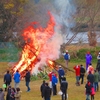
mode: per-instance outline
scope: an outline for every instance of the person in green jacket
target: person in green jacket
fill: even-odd
[[[98,83],[99,81],[99,74],[97,70],[95,70],[94,73],[94,85],[95,91],[98,91],[99,87]]]

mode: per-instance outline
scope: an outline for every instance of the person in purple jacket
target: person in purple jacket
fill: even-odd
[[[85,55],[86,61],[86,69],[87,71],[88,67],[92,60],[92,56],[89,51],[88,53],[87,51],[86,57]]]

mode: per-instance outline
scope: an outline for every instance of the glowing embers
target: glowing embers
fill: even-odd
[[[34,28],[34,25],[38,23],[31,23],[30,26],[28,26],[25,30],[24,28],[23,34],[24,35],[22,35],[25,41],[25,45],[22,51],[22,53],[21,57],[19,61],[12,69],[13,73],[15,73],[17,69],[21,75],[21,77],[24,77],[25,73],[26,68],[27,69],[31,71],[32,71],[32,70],[38,62],[42,59],[41,55],[44,53],[45,54],[46,45],[45,45],[52,37],[55,33],[54,32],[54,28],[55,24],[54,19],[50,13],[49,12],[50,18],[50,19],[48,23],[46,28],[38,27],[40,28]],[[49,62],[50,64],[50,61]],[[51,67],[51,64],[50,65]]]
[[[58,70],[58,67],[55,61],[49,60],[47,60],[47,62],[48,66],[52,69]]]

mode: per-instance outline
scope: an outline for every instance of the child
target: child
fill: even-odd
[[[21,95],[20,88],[16,88],[15,100],[20,100]]]
[[[91,100],[94,100],[95,90],[92,84],[91,93]]]

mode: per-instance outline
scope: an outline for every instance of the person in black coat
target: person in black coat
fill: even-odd
[[[90,83],[91,82],[92,85],[94,82],[94,76],[91,72],[90,70],[89,73],[87,77],[87,79]]]
[[[11,88],[10,99],[11,100],[15,100],[15,88]]]
[[[84,76],[86,71],[85,70],[84,66],[82,65],[80,65],[80,78],[78,79],[81,79],[81,84],[83,84],[84,80]]]
[[[62,79],[60,88],[62,92],[62,100],[67,100],[67,94],[66,96],[68,87],[68,82],[67,82],[65,77],[62,78]]]
[[[6,100],[10,100],[11,88],[11,86],[9,84],[7,91]]]
[[[27,69],[26,72],[25,79],[27,90],[28,93],[30,90],[29,84],[30,82],[30,78],[31,76],[29,71]]]
[[[45,85],[45,81],[43,79],[43,82],[41,86],[40,85],[40,90],[42,98],[44,98],[44,93]]]
[[[44,100],[50,100],[51,96],[51,89],[48,85],[48,83],[45,83],[45,86],[43,94],[44,92],[43,96],[44,94]]]
[[[7,72],[4,76],[4,82],[6,85],[5,91],[7,91],[7,86],[9,86],[12,81],[12,78],[8,70]]]

